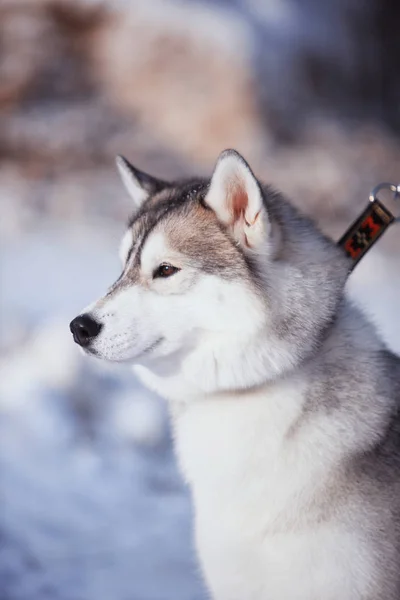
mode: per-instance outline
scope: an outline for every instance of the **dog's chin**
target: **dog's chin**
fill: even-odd
[[[118,363],[135,364],[136,360],[136,355],[130,356],[120,355],[111,353],[106,350],[104,351],[100,351],[94,348],[82,348],[83,354],[90,357],[95,358],[102,361],[114,363]]]
[[[82,354],[86,356],[95,357],[101,359],[103,358],[96,349],[88,347],[85,348],[81,347],[79,348]]]
[[[115,351],[115,347],[112,349],[108,349],[107,346],[101,349],[91,345],[81,349],[85,355],[109,362],[122,363],[132,365],[150,360],[154,357],[165,338],[159,337],[142,349],[133,348],[129,350],[119,353]]]

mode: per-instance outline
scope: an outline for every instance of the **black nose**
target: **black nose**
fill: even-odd
[[[74,341],[83,347],[88,346],[92,339],[96,337],[100,331],[102,327],[102,325],[96,321],[86,313],[77,317],[71,321],[70,325],[70,329],[73,335]]]

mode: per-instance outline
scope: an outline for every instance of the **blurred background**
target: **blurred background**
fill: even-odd
[[[123,153],[138,167],[162,178],[209,173],[221,149],[232,146],[243,153],[259,176],[282,190],[336,240],[367,203],[370,188],[382,180],[400,182],[400,2],[391,0],[0,0],[0,286],[0,599],[7,600],[199,600],[206,597],[192,551],[190,499],[175,466],[165,408],[161,401],[139,386],[129,371],[82,358],[69,335],[68,322],[87,304],[100,295],[120,273],[116,248],[131,206],[114,169],[114,154]],[[355,270],[348,283],[349,293],[374,320],[388,345],[400,354],[400,225],[394,225]]]

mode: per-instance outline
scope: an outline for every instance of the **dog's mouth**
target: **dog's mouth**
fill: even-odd
[[[122,351],[119,353],[117,348],[113,347],[112,353],[107,349],[107,345],[105,345],[104,350],[98,350],[91,344],[84,346],[80,345],[83,352],[87,355],[95,357],[101,360],[116,362],[125,362],[130,363],[141,360],[149,355],[161,345],[164,340],[165,339],[161,336],[140,351],[128,356]],[[126,347],[124,349],[126,352]]]
[[[107,332],[104,333],[104,323],[99,322],[91,313],[85,313],[75,318],[70,324],[70,329],[74,340],[82,349],[86,354],[97,358],[114,362],[134,362],[150,355],[164,342],[164,336],[159,336],[142,349],[135,350],[135,345],[133,342],[131,348],[126,337],[122,345],[120,335],[113,336],[107,341]],[[119,343],[116,343],[117,339]]]
[[[83,352],[86,354],[97,357],[101,358],[100,354],[96,349],[89,346],[89,347],[82,348]]]

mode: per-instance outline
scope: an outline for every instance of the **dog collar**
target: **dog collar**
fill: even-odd
[[[392,223],[396,222],[400,222],[400,217],[395,217],[392,213],[377,197],[378,193],[382,190],[389,190],[393,193],[395,201],[400,199],[400,184],[397,185],[390,183],[383,182],[374,187],[370,194],[368,206],[346,231],[337,243],[352,260],[351,271],[356,266],[361,259],[375,243]]]

